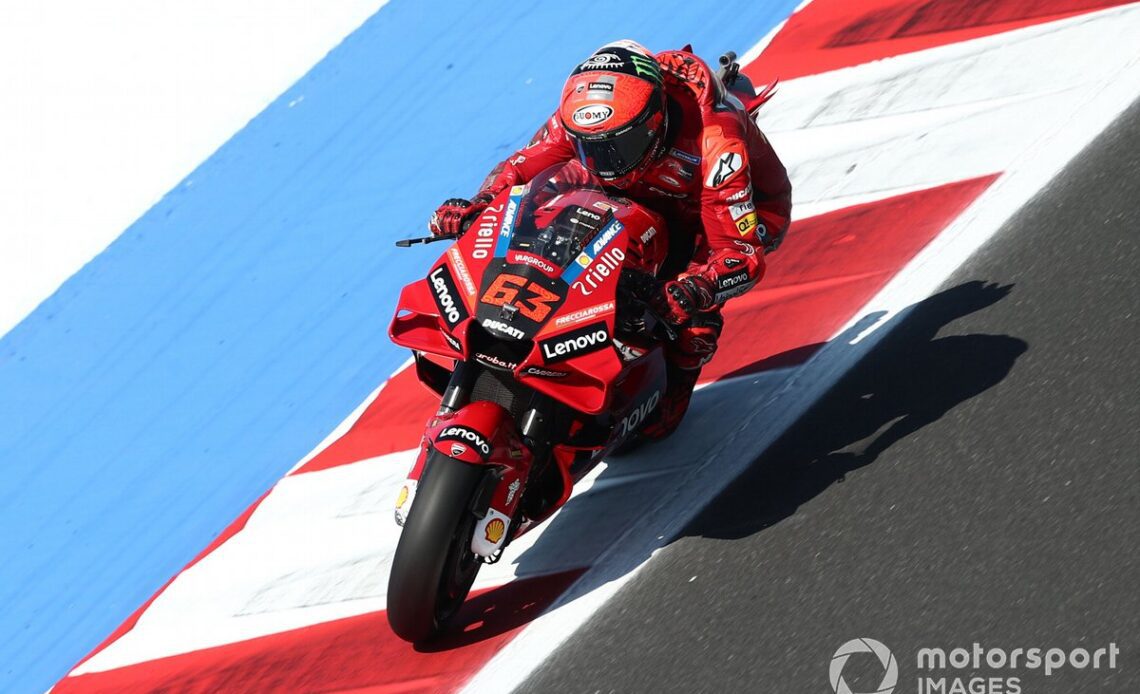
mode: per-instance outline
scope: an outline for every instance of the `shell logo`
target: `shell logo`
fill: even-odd
[[[398,495],[395,506],[398,509],[402,508],[407,501],[409,495],[409,491],[407,485],[403,485]]]
[[[488,523],[485,529],[485,536],[488,541],[496,544],[502,539],[505,532],[505,524],[503,520],[498,518],[495,518]]]

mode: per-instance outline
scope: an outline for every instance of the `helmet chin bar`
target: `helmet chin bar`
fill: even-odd
[[[648,150],[642,159],[637,162],[628,172],[618,175],[606,175],[601,172],[591,170],[586,162],[579,158],[580,163],[600,180],[605,187],[623,190],[635,185],[644,175],[649,165],[660,157],[665,149],[664,145],[665,139],[663,134],[657,140],[655,145]]]
[[[568,130],[571,137],[575,142],[579,162],[587,170],[606,182],[622,181],[626,187],[641,178],[645,168],[665,152],[665,133],[668,123],[668,114],[661,112],[661,121],[656,128],[648,133],[652,140],[635,162],[622,166],[620,172],[604,170],[591,165],[592,160],[596,162],[600,157],[602,161],[621,162],[621,156],[596,156],[603,154],[596,148],[606,146],[606,141],[600,138],[595,139],[581,136]],[[643,122],[630,125],[630,129],[634,129],[643,124]],[[592,148],[595,156],[590,155]]]
[[[644,173],[644,168],[639,165],[628,173],[618,176],[606,178],[598,175],[602,182],[603,187],[624,190],[629,188],[637,183],[642,177]]]

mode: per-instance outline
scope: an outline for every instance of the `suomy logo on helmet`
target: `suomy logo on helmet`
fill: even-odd
[[[604,122],[612,116],[614,112],[613,108],[605,105],[596,104],[592,104],[578,108],[572,115],[572,120],[576,125],[585,126],[589,126],[599,124]]]

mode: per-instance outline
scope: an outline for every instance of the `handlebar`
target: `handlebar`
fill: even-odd
[[[673,341],[677,340],[677,333],[674,327],[653,308],[652,299],[660,290],[659,284],[655,277],[644,272],[627,269],[622,271],[621,279],[627,292],[627,300],[631,300],[641,307],[646,315],[655,322],[651,332],[659,330],[664,333],[668,340]]]
[[[669,341],[677,341],[678,335],[674,327],[654,310],[651,305],[646,303],[646,311],[656,322],[655,328],[658,328],[664,332]]]
[[[397,247],[404,248],[410,247],[417,244],[428,244],[440,241],[457,239],[465,233],[475,221],[476,214],[461,221],[460,233],[454,234],[432,235],[424,237],[418,237],[398,240],[394,243]]]

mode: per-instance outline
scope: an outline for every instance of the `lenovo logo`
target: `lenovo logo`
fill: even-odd
[[[433,297],[442,315],[452,329],[468,316],[467,311],[457,299],[458,291],[451,275],[446,266],[440,266],[430,273],[429,279],[433,292]]]
[[[437,444],[447,441],[455,441],[465,443],[476,449],[485,460],[491,454],[491,446],[485,438],[477,432],[464,426],[449,426],[442,431],[436,439]]]
[[[624,418],[618,425],[616,438],[624,438],[638,428],[655,409],[660,401],[661,391],[656,391],[651,397],[637,407]]]
[[[576,330],[539,342],[542,357],[546,363],[555,363],[594,352],[608,347],[612,342],[606,324],[598,322]]]

